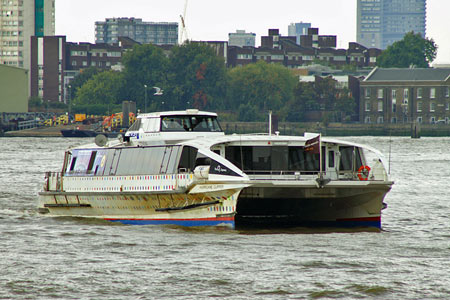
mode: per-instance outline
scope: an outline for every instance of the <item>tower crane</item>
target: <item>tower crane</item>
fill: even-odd
[[[188,41],[188,32],[187,32],[185,20],[186,20],[186,14],[188,2],[188,0],[185,0],[183,15],[180,15],[181,21],[181,29],[180,40],[180,44],[183,44],[187,39]]]

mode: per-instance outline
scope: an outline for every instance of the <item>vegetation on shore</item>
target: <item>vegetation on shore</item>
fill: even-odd
[[[329,77],[314,83],[300,82],[293,72],[279,64],[271,64],[261,61],[241,67],[227,69],[223,58],[216,55],[215,50],[206,44],[198,43],[187,43],[174,47],[168,55],[160,48],[150,44],[137,45],[130,51],[126,52],[122,58],[123,71],[101,71],[95,68],[86,68],[71,82],[70,89],[71,100],[68,108],[72,113],[107,114],[120,111],[122,101],[134,101],[140,111],[182,110],[188,108],[194,108],[222,112],[227,121],[260,121],[264,120],[268,110],[272,110],[280,121],[295,122],[304,122],[309,111],[321,112],[322,122],[327,123],[333,121],[348,121],[355,113],[356,102],[347,88],[338,88],[335,81]],[[419,67],[427,66],[436,56],[437,47],[432,40],[424,39],[418,34],[408,33],[403,40],[395,43],[382,53],[379,59],[379,67],[404,67],[413,64]],[[30,106],[49,108],[52,104],[39,102],[39,99],[30,99]],[[163,95],[157,95],[154,86],[164,90]]]

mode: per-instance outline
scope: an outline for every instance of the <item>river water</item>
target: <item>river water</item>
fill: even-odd
[[[245,299],[450,299],[450,182],[450,138],[423,138],[414,140],[404,137],[349,137],[344,139],[374,146],[387,155],[391,147],[391,174],[395,184],[385,200],[389,207],[383,211],[381,232],[335,231],[311,231],[301,228],[283,231],[256,230],[247,231],[213,228],[186,228],[170,226],[129,226],[95,220],[68,218],[54,218],[41,215],[36,210],[37,194],[42,184],[45,171],[56,171],[60,169],[65,148],[92,141],[83,139],[45,138],[0,138],[0,299]]]

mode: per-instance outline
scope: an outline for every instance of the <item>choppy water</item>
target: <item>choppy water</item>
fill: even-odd
[[[396,183],[384,202],[389,204],[382,217],[383,232],[312,232],[302,229],[283,231],[237,231],[213,228],[185,228],[169,226],[125,226],[101,221],[67,218],[53,218],[39,215],[36,210],[36,198],[46,170],[59,170],[66,147],[91,142],[85,139],[41,138],[0,138],[0,299],[205,299],[209,298],[232,299],[450,299],[450,182],[450,138],[392,138],[391,174]],[[389,137],[354,137],[345,139],[369,144],[388,154]]]

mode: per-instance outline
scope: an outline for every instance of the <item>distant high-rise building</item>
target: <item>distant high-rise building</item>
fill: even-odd
[[[0,1],[0,64],[3,64],[28,69],[30,69],[30,38],[34,36],[55,35],[55,0],[9,0],[7,1]]]
[[[308,29],[311,28],[311,23],[305,23],[302,22],[298,23],[291,23],[288,27],[288,36],[295,36],[296,38],[296,43],[299,44],[300,44],[300,36],[309,34],[308,33]]]
[[[128,37],[140,43],[145,44],[150,43],[158,45],[175,45],[178,41],[178,23],[174,22],[143,22],[142,19],[132,18],[108,18],[104,21],[95,22],[95,42],[98,43],[109,43],[107,44],[117,43],[120,37]]]
[[[229,46],[236,46],[241,47],[248,46],[255,47],[255,42],[256,34],[254,33],[246,33],[245,30],[236,30],[236,33],[229,33],[229,40],[228,42]]]
[[[357,0],[357,42],[367,47],[371,47],[384,49],[396,41],[401,40],[406,33],[413,31],[420,34],[425,38],[426,30],[426,0]]]

